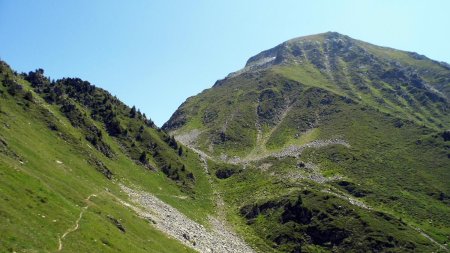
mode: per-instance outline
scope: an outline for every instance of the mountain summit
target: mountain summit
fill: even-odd
[[[357,55],[361,58],[358,63],[363,64],[368,64],[373,63],[378,59],[375,59],[376,52],[370,50],[382,50],[386,53],[398,51],[394,49],[379,47],[357,40],[351,38],[351,37],[334,32],[329,32],[320,34],[295,38],[282,43],[275,47],[264,51],[250,58],[243,69],[230,75],[235,75],[243,72],[266,69],[274,66],[295,64],[310,63],[314,65],[319,69],[325,71],[336,71],[339,66],[336,58],[340,58],[347,62],[352,60]],[[407,52],[407,55],[416,60],[431,60],[424,56],[413,52]],[[449,70],[449,65],[443,62],[439,62],[433,61],[437,64]]]
[[[431,60],[426,57],[413,52],[408,52],[372,45],[335,32],[329,32],[321,34],[296,38],[285,42],[271,49],[262,52],[250,58],[243,69],[232,73],[225,78],[216,82],[215,87],[233,83],[239,78],[248,80],[257,75],[272,76],[298,82],[310,87],[314,86],[383,111],[402,114],[405,118],[441,128],[449,122],[448,117],[434,117],[447,111],[450,97],[449,78],[450,65],[444,63]],[[186,118],[193,115],[182,115],[183,105],[165,125],[165,129],[174,130]],[[213,89],[200,94],[205,94],[219,89]]]
[[[277,65],[284,65],[301,63],[308,59],[319,59],[326,56],[332,49],[342,49],[346,46],[348,48],[351,43],[352,38],[335,32],[329,32],[327,33],[295,38],[287,41],[271,49],[262,52],[250,58],[247,62],[243,71],[259,70],[271,67]],[[322,47],[325,50],[317,50]],[[321,65],[319,66],[323,68],[327,66]],[[319,61],[313,60],[317,63]]]

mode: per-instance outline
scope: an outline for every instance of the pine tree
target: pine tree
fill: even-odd
[[[136,108],[134,105],[131,109],[129,114],[131,118],[135,118],[136,116]]]
[[[148,163],[147,156],[146,152],[144,151],[143,151],[140,156],[139,159],[140,162],[144,164],[147,164]]]

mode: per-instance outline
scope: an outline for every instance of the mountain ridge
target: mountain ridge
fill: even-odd
[[[448,233],[445,228],[450,219],[444,213],[446,202],[436,203],[432,190],[445,197],[450,189],[443,183],[448,179],[449,153],[444,136],[450,125],[449,109],[450,72],[446,64],[437,62],[415,53],[377,46],[336,33],[331,32],[289,40],[249,58],[244,68],[218,81],[210,88],[186,100],[162,127],[181,142],[230,167],[219,172],[226,200],[231,204],[231,211],[247,218],[253,232],[273,248],[288,252],[309,251],[309,245],[325,250],[331,247],[349,250],[342,241],[346,233],[360,233],[355,223],[352,232],[343,232],[350,227],[322,227],[312,234],[307,231],[317,229],[307,217],[320,218],[308,212],[328,213],[310,201],[325,193],[348,201],[351,205],[378,211],[408,222],[410,229],[435,233],[430,237],[439,238],[443,244]],[[294,211],[303,213],[299,219],[286,224],[279,212],[294,212],[290,206],[295,206]],[[343,237],[339,239],[325,237],[331,231],[341,231]],[[302,198],[298,203],[281,204],[280,199]],[[401,246],[400,239],[390,247],[410,251],[406,245]],[[425,217],[442,223],[434,226],[422,222]],[[243,203],[236,200],[249,197],[253,199]],[[286,186],[273,186],[280,181],[285,181]],[[301,193],[306,188],[314,193]],[[441,211],[433,211],[438,206]]]
[[[347,83],[351,82],[358,83],[364,82],[363,78],[372,78],[376,75],[377,79],[388,82],[393,78],[401,82],[406,82],[414,84],[420,88],[428,98],[445,100],[443,106],[448,107],[448,103],[450,95],[450,89],[446,85],[450,80],[446,74],[439,74],[439,71],[446,73],[450,70],[445,64],[427,58],[416,53],[396,50],[390,48],[377,46],[350,38],[350,37],[333,32],[329,32],[320,34],[296,38],[282,43],[272,49],[266,50],[254,56],[250,57],[244,68],[235,72],[231,73],[225,78],[217,81],[212,87],[218,87],[229,79],[243,74],[252,75],[260,71],[274,69],[280,66],[287,65],[292,66],[305,65],[306,71],[311,71],[307,65],[311,65],[319,70],[319,74],[330,80],[330,86],[341,89],[346,89],[343,94],[353,99],[356,97],[348,91]],[[354,68],[365,68],[367,64],[377,63],[376,68],[365,73],[361,72],[356,76],[346,77],[344,73],[334,73],[341,69],[346,71],[346,67],[338,66],[343,58],[350,59],[355,56],[355,50],[359,53],[363,55],[362,59],[356,59]],[[437,80],[426,80],[426,77],[419,75],[425,71],[420,68],[415,69],[410,67],[411,62],[404,60],[404,56],[408,56],[415,61],[425,61],[425,64],[434,64],[440,67],[436,71],[439,84],[435,85],[430,85],[431,81],[435,82]],[[378,60],[377,58],[384,57],[389,54],[384,52],[379,55],[373,54],[380,50],[394,51],[395,57],[387,61]],[[409,97],[400,88],[394,87],[399,95],[404,96],[408,101]],[[162,127],[170,130],[171,118]],[[324,48],[333,48],[330,52],[321,52]],[[389,69],[383,73],[382,68]],[[310,51],[304,51],[306,47]],[[356,80],[348,80],[349,77]],[[393,74],[399,76],[389,76]],[[332,91],[340,91],[336,89]],[[398,104],[398,101],[393,101]]]
[[[302,36],[291,39],[281,43],[273,48],[263,51],[249,58],[246,63],[243,69],[247,69],[249,70],[257,66],[264,67],[274,66],[268,63],[275,62],[276,66],[277,65],[284,63],[282,55],[290,45],[296,44],[307,43],[323,43],[324,40],[333,40],[338,42],[338,44],[344,42],[352,41],[353,44],[363,44],[385,50],[397,50],[390,47],[376,46],[376,45],[359,40],[354,39],[346,35],[341,34],[336,32],[324,32],[326,33],[313,34],[315,35]],[[450,65],[446,62],[433,60],[423,55],[413,52],[407,51],[403,51],[418,60],[429,60],[440,65],[446,69],[450,69]],[[233,76],[235,72],[233,72],[228,75]],[[236,72],[240,74],[240,70]],[[301,50],[298,47],[297,50]]]

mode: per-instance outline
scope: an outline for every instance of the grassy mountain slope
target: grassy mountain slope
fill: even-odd
[[[163,128],[176,135],[177,139],[204,152],[217,162],[224,162],[216,168],[218,187],[224,192],[225,200],[229,205],[229,219],[234,220],[237,228],[253,243],[266,251],[298,252],[303,251],[388,251],[392,252],[446,250],[450,235],[450,186],[450,143],[449,130],[450,67],[417,54],[376,46],[335,33],[327,33],[290,40],[250,58],[245,68],[219,81],[211,88],[189,99],[180,106]]]
[[[149,221],[141,218],[133,211],[121,203],[129,201],[128,196],[121,191],[119,184],[148,191],[176,208],[192,219],[206,225],[206,216],[214,212],[211,195],[212,191],[197,155],[178,144],[164,132],[156,128],[144,115],[126,106],[107,92],[79,79],[65,79],[52,82],[44,76],[42,70],[19,75],[11,70],[6,63],[0,62],[0,235],[0,252],[9,252],[192,252],[192,250],[154,228]]]

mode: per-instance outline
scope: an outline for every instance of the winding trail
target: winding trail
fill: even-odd
[[[217,217],[222,218],[221,222],[225,225],[226,221],[224,217],[226,217],[226,214],[224,208],[225,208],[225,204],[222,197],[221,193],[216,188],[210,173],[207,162],[208,156],[202,152],[198,152],[198,150],[194,149],[193,150],[199,155],[201,162],[202,160],[202,165],[206,173],[206,175],[208,179],[209,184],[211,185],[216,206],[217,213]]]
[[[368,210],[373,210],[373,208],[362,202],[353,197],[346,194],[336,192],[334,192],[338,190],[334,189],[335,191],[325,189],[321,191],[323,192],[332,195],[347,201],[351,204]]]
[[[415,229],[417,231],[423,236],[432,242],[436,245],[441,249],[445,251],[446,252],[450,252],[449,249],[435,240],[430,236],[424,232],[419,228],[415,227],[412,228]]]
[[[336,192],[334,192],[338,190],[333,191],[325,189],[321,191],[335,196],[345,200],[349,202],[350,204],[369,210],[376,210],[376,208],[374,208],[360,201],[353,197],[342,193]],[[407,223],[408,226],[415,230],[431,242],[446,252],[450,252],[448,248],[443,245],[435,240],[429,235],[427,234],[419,228]]]
[[[256,155],[250,155],[244,158],[237,157],[229,158],[225,156],[220,160],[223,162],[233,164],[246,164],[250,162],[260,161],[266,158],[273,157],[277,158],[292,157],[299,158],[303,151],[308,148],[313,148],[317,149],[331,145],[342,145],[346,147],[351,147],[345,140],[339,139],[327,139],[325,140],[315,140],[310,142],[303,145],[292,145],[285,148],[280,151],[276,151],[264,153]]]
[[[63,235],[58,238],[59,245],[58,246],[57,252],[61,251],[63,248],[63,244],[62,240],[69,234],[79,229],[79,223],[83,216],[85,212],[89,207],[89,202],[92,197],[96,197],[98,195],[94,194],[90,194],[86,199],[83,200],[88,203],[83,207],[80,213],[78,218],[75,222],[74,226],[70,228],[63,233]]]

